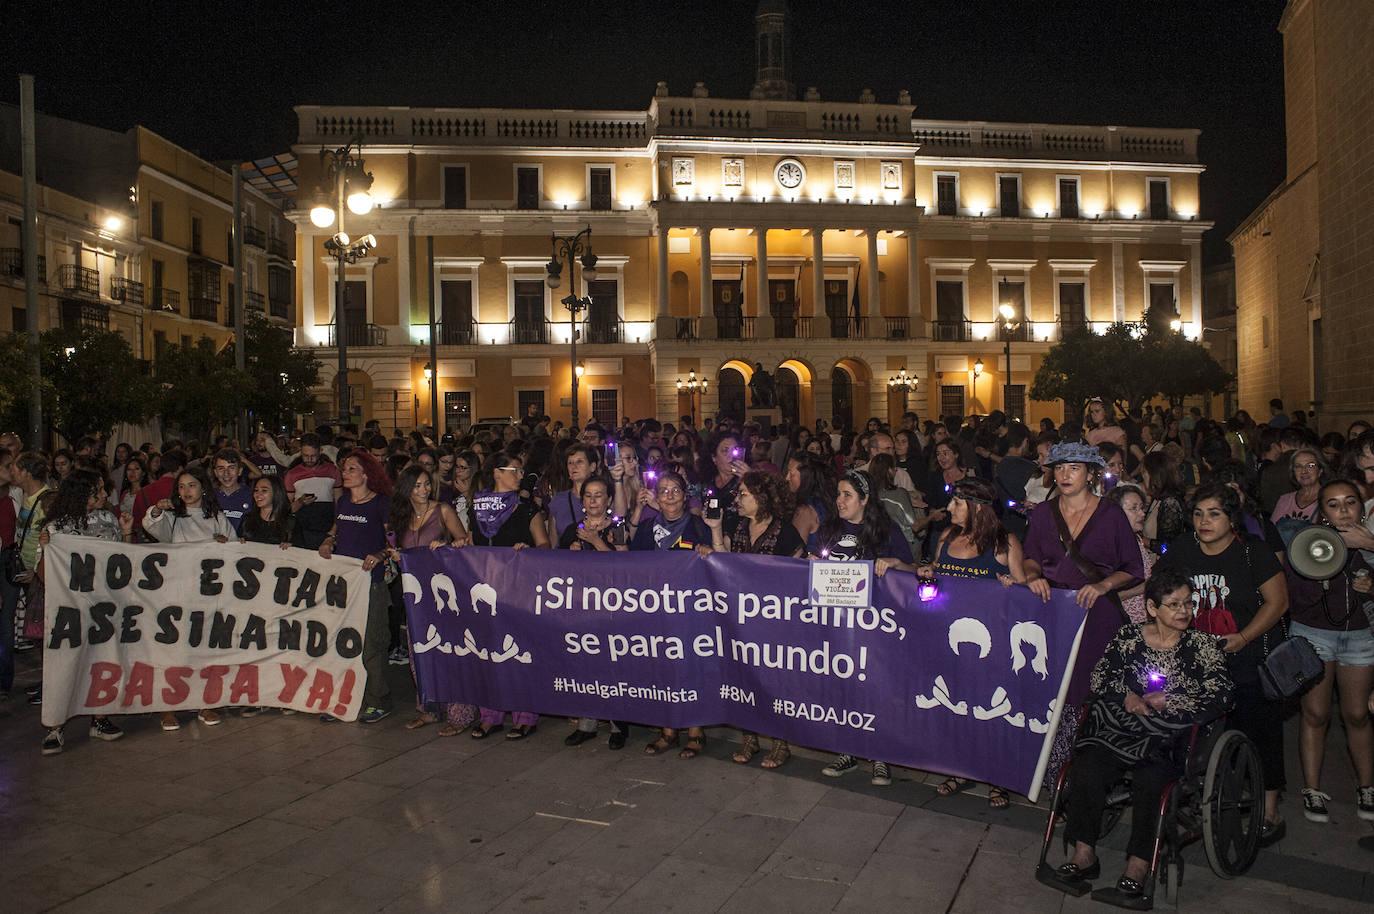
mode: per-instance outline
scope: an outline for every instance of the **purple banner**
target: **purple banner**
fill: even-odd
[[[1005,588],[995,582],[943,578],[933,599],[921,600],[914,576],[896,571],[874,580],[873,607],[840,609],[810,605],[808,562],[798,559],[682,551],[647,553],[580,553],[471,547],[410,550],[401,559],[413,659],[423,700],[468,702],[507,710],[631,720],[653,726],[734,725],[801,744],[997,784],[1035,796],[1085,616],[1069,591],[1057,591],[1047,605],[1024,587]]]

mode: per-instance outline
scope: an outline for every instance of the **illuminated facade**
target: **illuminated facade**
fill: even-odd
[[[625,111],[298,106],[301,204],[298,210],[299,345],[316,347],[332,384],[335,264],[322,247],[332,231],[309,224],[305,192],[319,184],[318,153],[360,139],[381,207],[348,223],[350,234],[376,234],[374,255],[346,268],[351,381],[358,418],[405,426],[428,422],[428,307],[432,293],[438,322],[437,386],[441,424],[457,429],[480,417],[521,416],[531,402],[555,419],[570,419],[569,315],[544,281],[551,234],[570,235],[590,225],[599,275],[578,290],[594,303],[579,319],[580,416],[602,419],[748,413],[746,386],[757,364],[774,374],[783,417],[861,425],[870,416],[894,419],[905,405],[886,383],[903,368],[920,382],[904,403],[924,416],[1005,411],[1031,419],[1061,415],[1058,404],[1027,402],[1025,395],[1041,356],[1066,326],[1139,320],[1150,302],[1177,308],[1184,334],[1201,335],[1201,235],[1211,224],[1198,218],[1197,130],[917,120],[908,93],[882,105],[867,91],[857,102],[824,102],[814,88],[797,98],[789,80],[785,3],[763,3],[758,10],[759,79],[749,99],[714,99],[700,83],[684,97],[660,83],[647,109]],[[676,389],[691,370],[711,383],[695,404]],[[997,312],[1011,307],[1010,331]]]
[[[38,189],[39,327],[91,325],[125,334],[135,355],[154,364],[165,345],[191,343],[203,336],[224,343],[233,331],[232,180],[230,174],[140,126],[122,133],[40,114],[36,119],[36,146],[40,184]],[[294,226],[283,214],[280,204],[247,184],[244,189],[244,300],[246,309],[262,311],[284,329],[296,324],[293,269]],[[0,332],[28,327],[22,260],[22,182],[18,172],[18,111],[5,105],[0,182]]]

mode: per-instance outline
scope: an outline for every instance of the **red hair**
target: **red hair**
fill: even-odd
[[[368,488],[372,491],[390,498],[393,494],[393,486],[382,464],[365,449],[361,448],[356,448],[340,458],[339,464],[340,470],[348,460],[356,460],[365,474]]]

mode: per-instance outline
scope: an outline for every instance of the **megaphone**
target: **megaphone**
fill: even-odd
[[[1288,552],[1289,563],[1296,573],[1308,579],[1322,581],[1330,580],[1344,569],[1348,553],[1347,547],[1339,533],[1327,526],[1312,525],[1301,530],[1292,538]]]

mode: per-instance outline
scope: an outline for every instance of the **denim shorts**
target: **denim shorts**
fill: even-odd
[[[1374,666],[1374,635],[1368,627],[1361,627],[1347,631],[1335,631],[1316,628],[1294,621],[1290,627],[1290,635],[1304,637],[1311,643],[1322,662],[1335,662],[1342,665],[1363,667]]]

